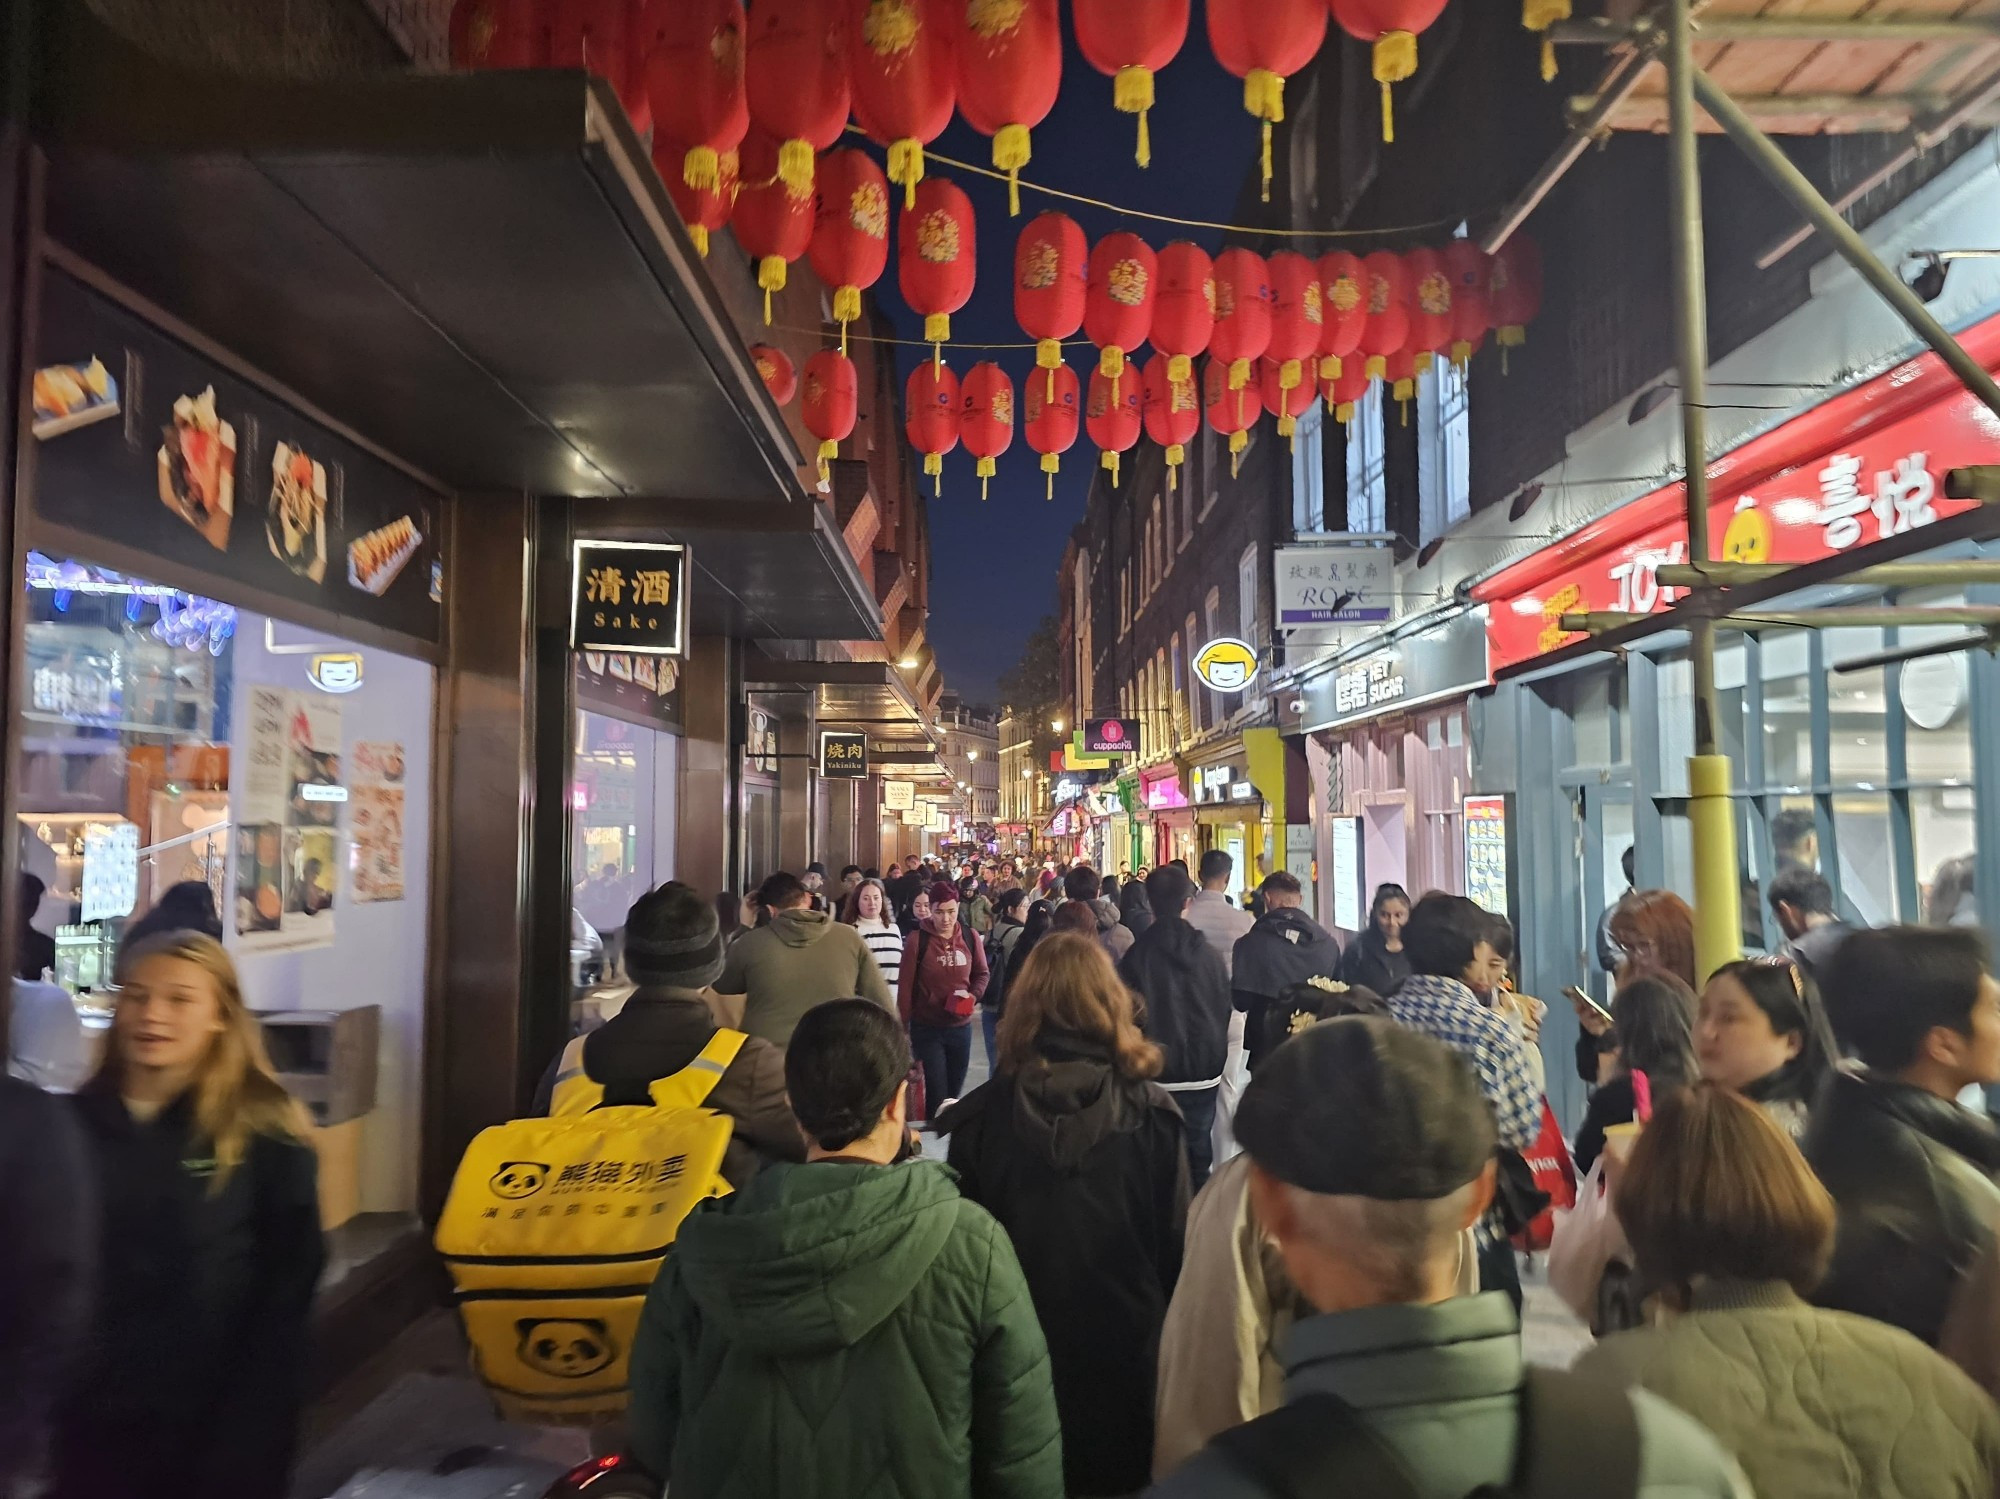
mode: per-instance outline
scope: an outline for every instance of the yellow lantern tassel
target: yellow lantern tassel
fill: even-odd
[[[1230,434],[1228,445],[1231,456],[1231,476],[1234,480],[1239,474],[1240,456],[1247,446],[1248,438],[1247,430],[1240,429]]]
[[[1262,201],[1269,202],[1273,167],[1272,124],[1284,121],[1284,77],[1269,69],[1253,68],[1245,77],[1245,110],[1263,122],[1261,149]]]
[[[941,498],[942,453],[930,452],[924,456],[924,474],[934,477],[934,487],[936,495]]]
[[[1414,393],[1414,379],[1397,379],[1392,385],[1392,396],[1398,403],[1402,426],[1408,426],[1409,422],[1408,404]]]
[[[832,301],[832,315],[840,325],[840,352],[845,357],[848,352],[848,327],[851,322],[859,320],[862,312],[861,291],[857,285],[848,284],[836,288]]]
[[[1281,391],[1289,392],[1301,384],[1303,376],[1302,360],[1288,360],[1281,363],[1279,381]]]
[[[934,345],[934,375],[941,374],[942,358],[942,343],[950,339],[950,315],[943,313],[934,313],[926,316],[924,338]]]
[[[1547,37],[1548,28],[1558,21],[1569,19],[1572,13],[1572,0],[1523,0],[1522,22],[1526,29],[1543,34],[1541,54],[1541,72],[1544,83],[1553,81],[1557,71],[1554,45]]]
[[[1228,371],[1228,389],[1240,391],[1246,386],[1252,371],[1252,362],[1248,359],[1239,359],[1230,363]]]
[[[1413,361],[1413,369],[1416,374],[1423,374],[1430,373],[1435,365],[1435,357],[1432,351],[1422,351],[1416,355]]]
[[[1473,352],[1472,344],[1468,341],[1458,340],[1452,344],[1450,354],[1451,361],[1454,366],[1462,370],[1466,367]]]
[[[981,483],[981,498],[983,502],[988,499],[987,482],[997,473],[995,461],[992,457],[980,457],[976,464],[976,473]]]
[[[1136,162],[1143,168],[1149,167],[1151,156],[1148,114],[1155,101],[1154,77],[1150,69],[1138,66],[1128,66],[1120,69],[1114,76],[1114,105],[1118,111],[1138,115]]]
[[[914,211],[916,187],[925,174],[923,143],[915,138],[901,138],[890,143],[887,155],[887,174],[891,182],[905,187],[905,211]]]
[[[1336,420],[1344,427],[1352,422],[1355,412],[1354,402],[1339,404],[1335,409]]]
[[[1042,339],[1037,341],[1037,367],[1047,371],[1046,399],[1052,403],[1056,397],[1055,371],[1062,366],[1062,345],[1058,339]]]
[[[802,138],[794,138],[783,141],[779,149],[777,176],[793,197],[805,197],[813,192],[815,177],[815,151],[810,141]]]
[[[1192,377],[1192,357],[1183,353],[1169,356],[1168,369],[1168,376],[1170,383],[1179,384],[1189,381]]]
[[[1295,453],[1296,419],[1287,411],[1279,417],[1277,430],[1279,435],[1287,439],[1289,446],[1288,451]]]
[[[1545,37],[1542,43],[1540,68],[1542,80],[1546,83],[1553,82],[1557,74],[1557,65],[1555,49],[1552,41]]]
[[[830,462],[838,456],[838,442],[831,440],[822,440],[818,450],[818,469],[821,482],[826,484],[830,479]]]
[[[1375,355],[1367,356],[1364,365],[1364,373],[1366,378],[1370,380],[1378,380],[1384,378],[1386,374],[1386,357]]]
[[[709,253],[710,237],[708,228],[700,224],[686,226],[690,240],[700,257],[706,259]]]
[[[1120,453],[1116,450],[1104,450],[1101,455],[1101,466],[1109,471],[1114,489],[1118,487],[1120,474]]]
[[[1007,174],[1010,216],[1018,216],[1020,211],[1019,182],[1018,173],[1031,161],[1031,136],[1028,127],[1017,124],[1010,124],[1002,127],[993,138],[992,159],[995,168]]]
[[[1053,496],[1054,476],[1059,472],[1060,462],[1059,454],[1051,451],[1041,454],[1040,467],[1047,477],[1045,499],[1052,502]]]
[[[1383,117],[1383,139],[1386,144],[1394,142],[1392,84],[1406,79],[1414,74],[1417,64],[1417,43],[1415,34],[1401,30],[1386,32],[1375,43],[1373,49],[1373,76],[1381,84]]]
[[[1322,356],[1318,363],[1318,376],[1323,381],[1337,380],[1341,376],[1343,368],[1341,357],[1336,356]]]
[[[764,323],[768,327],[772,321],[772,293],[784,290],[787,284],[787,263],[781,256],[765,256],[759,261],[757,281],[764,294]]]
[[[1185,447],[1181,444],[1172,444],[1165,449],[1165,458],[1168,469],[1170,491],[1177,487],[1178,470],[1185,460]]]
[[[683,168],[683,180],[688,187],[697,191],[714,189],[719,180],[719,154],[714,148],[706,146],[694,146],[685,153]]]

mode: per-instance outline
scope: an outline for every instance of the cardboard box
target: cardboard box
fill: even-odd
[[[283,1085],[308,1108],[314,1123],[322,1127],[336,1125],[369,1112],[375,1106],[380,1027],[380,1006],[369,1005],[341,1011],[259,1012],[267,1053]]]

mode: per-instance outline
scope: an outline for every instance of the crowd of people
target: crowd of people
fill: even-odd
[[[1572,1151],[1584,1181],[1555,1225],[1549,1278],[1599,1338],[1573,1373],[1530,1368],[1522,1355],[1520,1245],[1546,1202],[1535,1165],[1549,1150],[1542,1003],[1515,991],[1513,928],[1463,896],[1378,889],[1364,930],[1344,942],[1309,916],[1299,880],[1273,871],[1239,907],[1226,852],[1108,879],[1085,865],[1025,870],[1006,860],[774,874],[743,899],[671,883],[640,895],[621,919],[619,957],[633,990],[615,1015],[551,1062],[535,1108],[578,1066],[611,1105],[646,1103],[653,1083],[697,1064],[723,1029],[744,1033],[706,1104],[732,1122],[720,1196],[684,1221],[632,1339],[626,1441],[676,1499],[739,1494],[1225,1499],[1341,1492],[1448,1499],[1470,1494],[1967,1496],[2000,1492],[2000,1133],[1962,1099],[2000,1082],[2000,989],[1977,931],[1840,924],[1816,874],[1787,870],[1767,893],[1794,950],[1697,973],[1691,910],[1667,890],[1628,891],[1599,933],[1616,975],[1607,1008],[1575,988],[1577,1069],[1592,1091]],[[21,1083],[0,1094],[0,1180],[27,1215],[0,1240],[1,1326],[47,1375],[0,1398],[0,1494],[119,1499],[282,1495],[298,1420],[307,1315],[322,1256],[304,1122],[271,1073],[227,956],[210,935],[169,929],[127,946],[106,1060],[69,1107]],[[990,1076],[966,1088],[976,1029]]]

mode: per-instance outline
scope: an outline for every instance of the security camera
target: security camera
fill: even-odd
[[[1295,698],[1290,701],[1289,710],[1293,715],[1303,715],[1307,709],[1307,701],[1302,698]]]

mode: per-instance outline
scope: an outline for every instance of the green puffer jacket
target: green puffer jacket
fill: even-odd
[[[1044,1338],[1008,1236],[985,1210],[961,1198],[947,1169],[925,1162],[890,1167],[826,1161],[766,1168],[743,1192],[708,1205],[688,1220],[648,1299],[632,1354],[631,1446],[641,1463],[667,1478],[675,1499],[1062,1499],[1060,1435]]]

